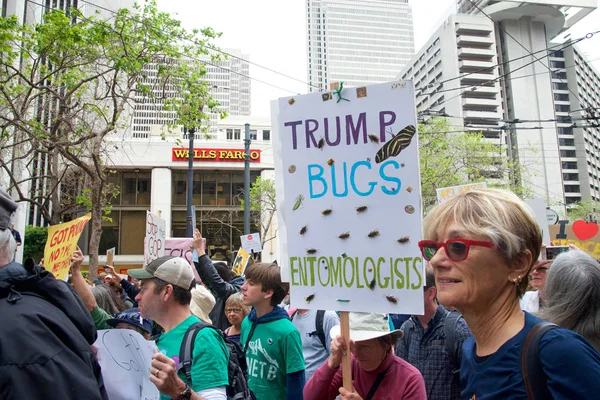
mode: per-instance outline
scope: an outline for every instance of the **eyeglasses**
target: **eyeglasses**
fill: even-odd
[[[421,240],[418,244],[424,259],[427,261],[431,260],[440,248],[444,248],[449,259],[453,261],[462,261],[466,259],[468,255],[471,246],[478,246],[492,248],[496,245],[492,242],[488,241],[482,241],[463,239],[451,239],[445,242],[439,242],[431,240]]]
[[[533,269],[532,268],[531,273],[532,273],[536,272],[542,274],[546,273],[548,270],[548,268],[546,267],[541,267]]]
[[[227,314],[232,312],[235,313],[241,313],[243,310],[239,308],[232,308],[230,309],[226,309],[225,311]]]

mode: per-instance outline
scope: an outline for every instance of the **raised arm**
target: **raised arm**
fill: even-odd
[[[75,291],[79,296],[83,302],[87,310],[91,313],[97,306],[96,300],[90,288],[82,275],[80,268],[83,261],[84,257],[80,249],[77,249],[73,254],[71,258],[71,263],[72,283]]]

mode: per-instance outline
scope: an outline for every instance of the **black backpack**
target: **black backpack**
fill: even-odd
[[[256,400],[255,396],[248,386],[247,381],[247,365],[245,356],[240,344],[229,339],[222,331],[211,325],[201,322],[197,322],[190,326],[185,333],[180,349],[179,357],[180,363],[180,368],[184,373],[190,386],[192,386],[192,378],[191,374],[193,351],[196,336],[201,329],[210,328],[216,330],[224,340],[227,348],[229,350],[228,375],[229,383],[227,387],[227,400]]]
[[[316,317],[315,325],[316,330],[308,334],[310,337],[317,336],[325,349],[327,349],[326,342],[326,338],[324,330],[324,320],[325,310],[318,310]],[[295,310],[289,319],[293,322],[293,319],[299,311]]]
[[[445,348],[450,356],[453,368],[452,373],[457,375],[460,371],[460,364],[458,363],[459,353],[462,349],[456,345],[456,329],[458,321],[463,317],[458,311],[451,311],[446,314],[444,325],[445,343]],[[414,323],[410,318],[405,323],[406,325],[403,339],[408,357],[408,350],[412,332],[415,328]]]

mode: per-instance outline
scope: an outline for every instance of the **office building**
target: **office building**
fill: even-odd
[[[343,82],[348,86],[360,86],[393,80],[399,69],[409,61],[414,52],[414,44],[412,12],[407,0],[306,0],[308,59],[308,80],[311,85],[310,90],[328,89],[331,82]]]

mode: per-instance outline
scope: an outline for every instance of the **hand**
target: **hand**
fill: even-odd
[[[345,355],[348,347],[345,341],[339,334],[338,336],[332,339],[330,346],[330,356],[327,361],[328,365],[331,369],[335,369],[339,368],[340,364],[341,364],[343,355]]]
[[[150,379],[153,384],[158,388],[159,392],[173,398],[177,398],[185,389],[186,384],[177,376],[176,366],[174,360],[157,351],[152,357],[150,372],[151,372]]]
[[[71,258],[71,271],[75,272],[76,271],[80,271],[80,268],[82,263],[84,259],[84,257],[80,248],[78,247],[76,251],[73,254]]]
[[[197,229],[195,229],[193,236],[193,240],[190,246],[191,250],[195,248],[197,252],[199,257],[205,255],[206,253],[205,254],[206,239],[202,237],[201,232]]]
[[[107,274],[112,275],[116,277],[117,275],[113,266],[107,265],[105,265],[104,268]]]
[[[350,392],[344,388],[342,386],[339,390],[341,400],[362,400],[362,397],[355,392]]]

